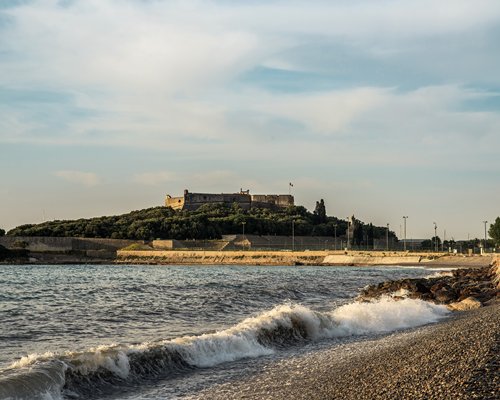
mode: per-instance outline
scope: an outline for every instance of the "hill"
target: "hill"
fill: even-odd
[[[253,208],[245,211],[235,204],[231,207],[219,205],[204,205],[195,211],[175,210],[165,207],[157,207],[140,210],[117,216],[106,216],[87,219],[50,221],[38,224],[22,225],[9,231],[7,235],[26,236],[81,237],[150,240],[155,239],[217,239],[226,234],[239,234],[245,229],[246,234],[265,235],[292,235],[292,220],[295,235],[312,236],[334,236],[335,232],[339,236],[346,234],[347,222],[334,217],[329,217],[320,212],[311,213],[302,206],[291,206],[285,209]],[[385,237],[386,227],[378,227],[358,221],[354,236],[357,243]],[[396,236],[391,231],[390,236]]]

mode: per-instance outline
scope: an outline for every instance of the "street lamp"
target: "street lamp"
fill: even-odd
[[[242,222],[242,228],[243,244],[243,248],[245,248],[246,247],[245,242],[245,226],[246,222]]]
[[[404,222],[404,251],[406,251],[406,223],[408,216],[403,216]]]
[[[433,222],[434,226],[435,233],[434,240],[435,241],[434,246],[434,251],[436,252],[438,251],[437,234],[437,226],[436,222]]]
[[[350,247],[350,231],[349,233],[350,224],[349,217],[347,217],[347,239],[346,248],[349,249]]]
[[[292,218],[292,251],[296,250],[295,249],[294,238],[294,221]]]
[[[337,249],[337,224],[335,224],[334,227],[334,247],[336,251]]]
[[[487,236],[487,225],[488,221],[483,221],[484,225],[484,252],[486,253]]]
[[[387,223],[386,239],[386,251],[390,250],[389,249],[389,223]]]

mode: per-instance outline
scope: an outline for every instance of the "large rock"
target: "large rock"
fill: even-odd
[[[447,305],[448,309],[449,309],[453,311],[465,311],[479,308],[483,305],[482,304],[479,300],[473,297],[467,297],[467,298],[463,300],[458,302],[454,302]]]
[[[442,288],[434,292],[434,299],[438,302],[444,304],[446,304],[452,302],[456,300],[456,292],[448,286],[443,286]]]
[[[427,279],[404,279],[397,281],[393,281],[383,282],[377,285],[368,286],[362,290],[358,298],[361,301],[369,301],[379,298],[384,295],[394,296],[399,291],[404,290],[409,298],[426,300],[441,304],[457,303],[472,297],[478,301],[484,303],[492,299],[500,296],[500,291],[496,286],[495,279],[498,277],[496,268],[484,267],[483,268],[463,269],[458,269],[453,271],[452,276],[443,276]]]

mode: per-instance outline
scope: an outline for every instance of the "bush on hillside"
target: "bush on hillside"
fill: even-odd
[[[144,240],[163,239],[219,239],[226,234],[242,234],[244,225],[245,234],[266,235],[282,235],[291,236],[293,220],[294,235],[315,236],[334,236],[335,232],[339,236],[345,234],[348,222],[332,217],[318,218],[318,215],[310,212],[302,206],[292,206],[282,209],[253,208],[245,211],[235,204],[230,206],[207,204],[194,211],[176,210],[166,207],[158,207],[141,210],[122,215],[63,221],[56,220],[37,224],[23,225],[9,231],[7,235],[28,236],[86,237]],[[386,228],[360,223],[357,238],[366,238],[371,239],[385,237]]]

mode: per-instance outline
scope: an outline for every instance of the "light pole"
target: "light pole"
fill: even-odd
[[[434,238],[434,251],[436,252],[438,251],[437,236],[437,226],[436,222],[433,222],[434,226],[435,235]]]
[[[390,250],[389,249],[389,223],[387,223],[386,239],[386,251]]]
[[[487,235],[487,225],[488,221],[483,221],[484,225],[484,247],[483,249],[486,254]]]
[[[242,228],[243,244],[243,245],[244,250],[246,246],[245,241],[245,226],[246,222],[242,222]]]
[[[334,227],[334,247],[336,251],[337,249],[337,224],[335,224]]]
[[[404,222],[404,251],[406,251],[406,221],[408,217],[409,216],[403,216]]]
[[[293,252],[295,248],[294,241],[294,221],[292,218],[292,252]]]
[[[347,217],[347,239],[346,248],[349,249],[350,247],[350,231],[349,233],[350,224],[349,217]]]

